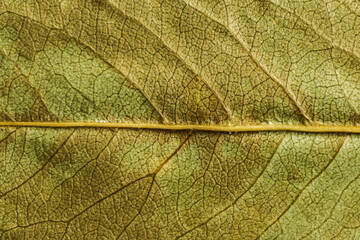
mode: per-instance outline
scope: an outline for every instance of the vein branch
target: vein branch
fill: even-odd
[[[296,11],[292,11],[281,5],[276,3],[271,0],[269,2],[274,5],[291,14],[297,18],[302,22],[312,29],[315,33],[328,43],[331,47],[345,52],[353,57],[358,60],[360,60],[360,56],[356,54],[356,53],[352,51],[342,47],[339,45],[334,43],[333,40],[328,37],[324,34],[320,33],[319,30],[316,29],[313,24],[304,18],[299,15],[294,12]],[[330,13],[325,4],[326,11],[327,11],[329,15]],[[333,28],[331,23],[330,19],[329,19],[331,26],[331,28]],[[332,35],[334,35],[334,33],[332,30]]]
[[[332,158],[321,171],[320,171],[304,186],[292,201],[284,211],[271,223],[260,233],[256,239],[260,239],[266,232],[269,228],[270,228],[277,222],[286,214],[299,198],[306,189],[323,173],[327,170],[327,169],[335,159],[339,153],[342,148],[345,144],[347,137],[345,137],[341,145],[337,150],[333,157]]]
[[[188,69],[205,84],[207,88],[211,91],[222,106],[226,113],[229,118],[230,119],[232,115],[232,110],[230,110],[228,106],[227,107],[224,101],[224,97],[219,94],[213,87],[211,87],[209,82],[200,75],[200,73],[196,72],[191,66],[191,65],[186,62],[184,58],[183,58],[164,41],[159,35],[154,32],[143,23],[135,18],[128,15],[123,11],[119,10],[120,9],[114,6],[117,9],[127,18],[130,19],[138,24],[142,26],[150,33],[154,36],[155,36],[157,40],[161,42],[164,47],[174,56]],[[110,3],[109,3],[112,7],[114,5]]]
[[[186,3],[184,4],[186,4],[197,11],[226,29],[233,39],[234,39],[238,42],[241,47],[249,57],[266,76],[271,79],[281,87],[295,105],[296,107],[307,121],[309,122],[307,123],[313,124],[313,120],[308,115],[305,110],[299,102],[296,97],[294,93],[286,87],[286,85],[279,79],[271,74],[264,65],[259,62],[251,52],[252,51],[248,48],[246,43],[240,38],[235,35],[230,28],[219,21],[210,16],[206,13]]]
[[[176,238],[177,239],[179,239],[191,232],[205,225],[218,216],[229,209],[233,206],[247,193],[253,188],[266,170],[270,164],[272,159],[273,159],[277,152],[281,144],[285,138],[286,136],[286,134],[284,134],[281,140],[277,145],[275,150],[274,150],[273,154],[269,160],[267,162],[259,174],[254,180],[250,187],[237,197],[235,198],[231,204],[226,207],[215,214],[204,222],[199,224],[192,228],[188,230]]]

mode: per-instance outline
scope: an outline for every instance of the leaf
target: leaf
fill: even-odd
[[[358,239],[360,223],[360,135],[360,93],[359,78],[360,74],[359,5],[357,1],[298,1],[254,0],[250,1],[170,0],[126,0],[26,1],[2,0],[0,7],[0,239],[320,239]]]

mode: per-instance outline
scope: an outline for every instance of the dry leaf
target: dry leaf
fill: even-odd
[[[0,191],[0,239],[360,239],[360,135],[344,132],[359,132],[360,115],[360,2],[353,0],[272,1],[268,0],[57,0],[1,0],[0,5]],[[84,122],[98,127],[79,126]],[[238,132],[228,133],[237,127],[243,127]],[[247,132],[251,127],[258,127],[257,131]],[[185,125],[185,130],[174,129]]]

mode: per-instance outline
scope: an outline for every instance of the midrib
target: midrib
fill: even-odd
[[[125,123],[95,122],[0,122],[0,126],[27,127],[37,127],[60,128],[88,127],[93,128],[116,128],[139,129],[168,130],[175,130],[179,131],[186,130],[202,131],[223,132],[254,132],[277,131],[308,132],[317,133],[360,133],[360,126],[343,126],[321,125],[300,125],[278,124],[256,125],[206,125],[184,124],[167,124],[145,123]]]

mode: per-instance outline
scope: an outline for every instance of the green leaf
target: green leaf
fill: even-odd
[[[311,0],[307,1],[247,0],[242,1],[182,0],[50,0],[38,1],[2,0],[0,7],[0,239],[360,239],[360,127],[360,3],[356,1]]]

